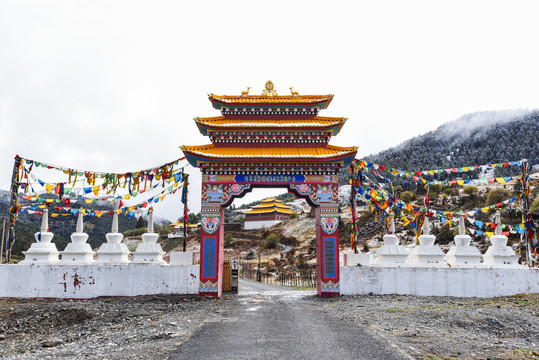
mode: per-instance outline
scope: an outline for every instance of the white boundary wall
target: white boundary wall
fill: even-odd
[[[278,223],[282,222],[282,220],[264,220],[262,221],[245,221],[244,224],[244,229],[248,230],[251,229],[259,229],[268,228]]]
[[[149,265],[143,264],[109,265],[9,265],[0,265],[0,297],[41,298],[63,298],[82,299],[95,298],[101,296],[133,296],[163,294],[198,294],[199,286],[199,265]]]
[[[445,268],[423,267],[396,267],[340,266],[340,283],[341,295],[391,294],[429,296],[483,297],[484,298],[513,295],[521,293],[539,293],[539,269],[517,268]]]

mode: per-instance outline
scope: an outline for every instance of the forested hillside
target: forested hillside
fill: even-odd
[[[435,130],[408,140],[397,146],[367,157],[366,160],[407,171],[418,170],[439,169],[519,160],[527,158],[531,165],[539,164],[539,111],[494,112],[494,111],[469,114],[441,126]]]

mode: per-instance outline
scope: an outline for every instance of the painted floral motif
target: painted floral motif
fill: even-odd
[[[237,193],[241,192],[242,188],[243,187],[239,184],[236,183],[232,185],[230,189],[232,193]]]
[[[302,193],[308,193],[310,189],[310,186],[307,184],[302,184],[300,185],[298,190]]]
[[[320,224],[325,232],[328,234],[332,234],[337,228],[339,223],[338,218],[339,217],[333,216],[327,216],[322,215],[320,219]]]
[[[217,230],[220,223],[220,218],[219,216],[211,215],[202,215],[202,216],[201,220],[204,231],[210,234],[216,231]]]

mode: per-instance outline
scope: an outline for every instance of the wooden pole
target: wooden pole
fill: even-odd
[[[2,235],[0,247],[0,264],[2,264],[3,260],[3,251],[4,247],[5,233],[5,218],[3,221]]]
[[[7,263],[11,263],[11,253],[13,244],[15,240],[15,224],[17,216],[17,202],[18,196],[19,178],[18,178],[21,159],[17,154],[15,158],[12,176],[12,182],[10,191],[11,197],[11,205],[9,211],[10,218],[9,225],[7,247]]]
[[[525,223],[525,227],[524,240],[525,240],[524,255],[528,266],[531,267],[532,266],[531,245],[531,238],[533,235],[533,230],[532,228],[533,222],[529,208],[529,185],[528,164],[527,159],[523,159],[521,164],[522,174],[522,181],[523,203],[523,222]]]
[[[183,248],[183,252],[186,252],[187,240],[187,232],[188,212],[188,190],[187,190],[189,175],[184,173],[182,174],[185,174],[184,181],[184,200],[184,208],[183,225],[184,229],[183,230],[184,239]]]

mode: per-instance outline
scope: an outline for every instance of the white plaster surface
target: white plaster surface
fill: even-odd
[[[406,263],[407,258],[409,254],[408,250],[403,246],[399,244],[400,239],[396,235],[392,234],[386,234],[383,238],[383,244],[378,250],[374,256],[372,265],[379,266],[400,266]]]
[[[133,263],[147,263],[158,264],[162,265],[167,263],[163,260],[163,256],[165,253],[157,242],[159,235],[155,233],[144,233],[142,236],[143,242],[139,244],[134,254]]]
[[[539,293],[539,269],[531,269],[523,267],[517,268],[447,268],[425,267],[363,267],[341,266],[340,271],[340,281],[341,295],[363,295],[371,293],[376,294],[407,294],[411,295],[432,296],[481,297],[485,298],[512,295],[522,293]]]
[[[133,296],[163,294],[197,294],[199,289],[199,265],[183,266],[164,265],[160,266],[141,264],[113,265],[39,265],[1,264],[0,269],[0,297],[33,298],[37,297],[50,298],[75,298],[79,299],[93,298],[101,296]]]
[[[265,220],[263,221],[245,221],[244,224],[244,229],[248,230],[251,229],[257,229],[268,228],[278,223],[283,222],[280,220]]]
[[[350,251],[343,253],[343,265],[352,266],[357,266],[358,264],[362,266],[369,266],[370,264],[371,253],[361,253],[361,252],[356,254],[351,251]]]
[[[470,245],[471,239],[470,235],[456,235],[454,239],[455,241],[455,246],[452,246],[447,253],[447,260],[449,264],[453,267],[483,267],[483,265],[480,261],[481,257],[481,254],[478,248]]]
[[[446,261],[444,261],[445,255],[439,246],[434,244],[435,240],[436,239],[434,235],[419,235],[419,246],[415,246],[411,251],[411,264],[415,266],[429,266],[448,267]]]
[[[170,264],[173,265],[192,265],[194,262],[194,252],[187,251],[185,252],[171,252],[169,253],[170,257]]]

